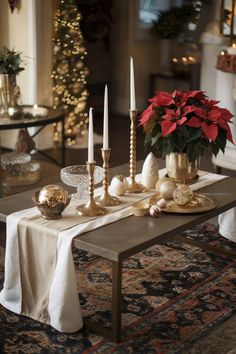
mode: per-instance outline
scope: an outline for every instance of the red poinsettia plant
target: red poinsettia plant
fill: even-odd
[[[186,153],[190,161],[200,158],[203,155],[206,148],[211,147],[214,155],[218,154],[219,150],[224,151],[227,140],[233,143],[231,132],[229,124],[233,115],[225,108],[221,108],[217,105],[220,101],[210,100],[203,91],[175,91],[171,93],[163,91],[155,93],[157,94],[149,100],[150,104],[146,110],[141,114],[140,124],[143,126],[145,134],[145,144],[149,143],[156,148],[157,156],[164,157],[172,152]]]

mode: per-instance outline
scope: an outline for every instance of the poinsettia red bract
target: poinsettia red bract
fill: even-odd
[[[224,151],[227,140],[233,143],[230,127],[231,120],[233,116],[228,109],[217,106],[218,101],[208,99],[204,92],[199,90],[191,91],[184,91],[176,90],[171,93],[163,91],[157,92],[155,96],[149,99],[150,104],[146,110],[141,115],[140,123],[143,127],[146,135],[146,142],[150,143],[155,146],[158,154],[163,157],[172,152],[186,152],[190,161],[202,156],[206,148],[210,146],[215,156],[220,150]]]

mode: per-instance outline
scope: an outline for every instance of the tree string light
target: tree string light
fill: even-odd
[[[83,135],[87,132],[88,116],[85,111],[88,94],[86,87],[87,82],[86,78],[89,72],[83,61],[87,53],[83,43],[83,37],[80,28],[81,17],[76,4],[77,0],[59,0],[58,7],[54,21],[55,35],[53,39],[53,61],[51,77],[52,79],[53,103],[53,108],[62,107],[65,111],[66,115],[65,124],[65,129],[66,141],[68,145],[74,144],[78,136]],[[54,141],[60,141],[61,137],[59,127],[55,124],[54,131]]]

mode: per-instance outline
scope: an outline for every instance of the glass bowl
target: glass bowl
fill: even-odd
[[[72,194],[73,198],[80,199],[78,200],[84,201],[88,198],[89,182],[88,174],[86,165],[75,165],[71,166],[68,166],[61,169],[61,178],[62,182],[69,186],[76,187],[78,191],[74,194]],[[95,166],[94,175],[94,184],[95,186],[101,182],[103,178],[103,168],[99,166]]]

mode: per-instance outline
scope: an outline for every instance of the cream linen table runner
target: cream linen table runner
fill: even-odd
[[[2,305],[13,312],[27,316],[47,324],[62,332],[72,333],[80,329],[83,325],[81,316],[77,285],[72,253],[72,244],[73,238],[83,233],[132,215],[131,206],[134,202],[147,198],[155,192],[147,192],[140,194],[132,194],[121,197],[122,203],[118,206],[107,208],[108,213],[103,216],[94,218],[82,217],[75,214],[76,201],[72,201],[63,213],[63,217],[58,220],[46,220],[42,218],[36,208],[32,208],[11,214],[7,218],[7,237],[5,261],[5,276],[4,287],[0,294],[0,301]],[[211,184],[227,177],[210,173],[201,173],[198,181],[190,187],[195,190]],[[166,170],[162,169],[159,177],[165,176]],[[96,195],[101,193],[101,188],[95,191]],[[138,175],[136,180],[140,181],[141,175]]]

